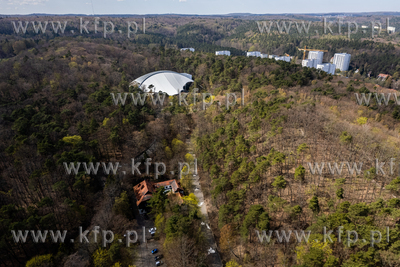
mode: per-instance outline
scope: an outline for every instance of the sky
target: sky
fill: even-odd
[[[357,0],[353,1],[343,0],[326,1],[316,0],[281,0],[277,1],[263,0],[158,0],[66,0],[0,0],[0,14],[29,14],[36,13],[59,14],[83,14],[92,15],[93,13],[97,15],[104,14],[166,14],[170,13],[179,14],[196,14],[203,15],[237,13],[269,14],[296,13],[320,13],[343,12],[374,12],[385,11],[400,12],[400,0],[380,0],[378,5],[376,0]]]

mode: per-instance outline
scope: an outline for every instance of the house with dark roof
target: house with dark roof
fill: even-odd
[[[179,196],[183,196],[184,192],[180,185],[180,184],[176,179],[172,179],[174,180],[170,180],[156,183],[150,182],[152,181],[145,180],[134,186],[133,188],[136,198],[136,203],[139,208],[142,209],[146,207],[146,200],[147,202],[151,198],[153,193],[160,187],[164,187],[165,192],[169,192],[169,191],[175,194],[179,194]]]

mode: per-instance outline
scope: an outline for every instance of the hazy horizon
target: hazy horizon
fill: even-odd
[[[97,13],[93,14],[85,13],[36,13],[18,14],[20,13],[12,14],[6,14],[0,13],[0,16],[44,16],[49,15],[49,16],[53,15],[60,16],[79,15],[92,16],[125,16],[123,15],[130,16],[164,16],[168,15],[185,16],[230,16],[234,15],[235,16],[239,15],[244,16],[253,16],[276,15],[314,15],[319,14],[323,15],[334,14],[340,15],[341,14],[370,14],[393,13],[399,13],[400,16],[400,11],[377,11],[375,12],[324,12],[302,13],[242,13],[238,12],[234,13],[204,14],[175,13],[148,13],[144,14],[134,13],[130,14],[126,13]]]
[[[379,6],[387,6],[387,11],[375,11],[376,2],[371,0],[361,1],[359,3],[340,0],[333,2],[327,2],[322,6],[320,1],[312,0],[308,0],[301,2],[290,0],[283,0],[277,5],[272,5],[267,2],[259,0],[246,1],[232,0],[231,1],[223,0],[214,1],[210,0],[145,0],[133,2],[122,0],[105,1],[87,0],[83,2],[77,0],[73,0],[66,2],[58,0],[0,0],[0,15],[15,15],[44,14],[59,15],[70,14],[103,15],[168,15],[172,14],[181,15],[224,15],[242,13],[249,13],[253,15],[268,14],[304,14],[327,13],[351,13],[386,12],[400,12],[400,2],[391,0],[381,0]]]

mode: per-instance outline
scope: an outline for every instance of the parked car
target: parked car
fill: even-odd
[[[163,262],[161,261],[157,261],[156,264],[156,266],[159,266],[163,264]]]
[[[149,229],[150,234],[153,236],[156,232],[156,227]]]
[[[155,257],[156,262],[157,261],[163,258],[163,255],[161,254]]]
[[[157,253],[158,251],[158,249],[154,249],[150,252],[153,254]]]

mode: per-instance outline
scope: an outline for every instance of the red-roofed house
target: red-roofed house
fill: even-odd
[[[133,187],[136,198],[136,202],[138,206],[143,202],[144,202],[150,199],[154,191],[154,187],[152,183],[146,180],[145,180],[140,183],[136,185]]]
[[[145,202],[151,198],[153,193],[160,187],[164,187],[165,191],[172,191],[173,193],[177,193],[181,196],[183,196],[184,192],[182,188],[180,187],[180,183],[175,179],[171,180],[170,180],[157,183],[153,183],[149,181],[145,180],[141,182],[133,187],[136,198],[136,203],[138,207],[145,207]]]
[[[391,76],[387,74],[379,74],[377,78],[378,80],[381,79],[383,81],[387,79],[387,78]]]

